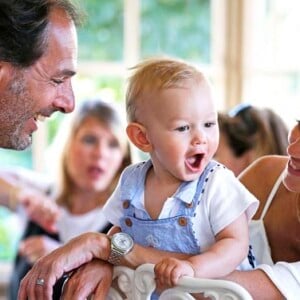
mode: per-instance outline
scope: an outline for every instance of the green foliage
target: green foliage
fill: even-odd
[[[210,59],[210,0],[141,0],[141,47],[142,57],[145,57],[162,53],[179,57],[186,59],[200,61],[204,63],[208,63]],[[80,59],[93,60],[100,60],[121,61],[123,54],[123,0],[90,0],[81,2],[82,6],[86,13],[86,21],[83,27],[79,29],[79,55]]]
[[[103,76],[95,78],[96,86],[97,87],[99,91],[107,89],[111,89],[113,94],[113,97],[115,101],[119,102],[123,101],[123,80],[124,79],[111,76]]]
[[[5,208],[0,206],[0,261],[13,261],[14,258],[16,253],[17,245],[18,242],[20,238],[20,230],[17,228],[16,221],[11,213]]]
[[[155,54],[166,54],[186,59],[198,61],[205,63],[209,63],[210,57],[210,0],[155,0],[141,0],[142,8],[142,40],[141,44],[142,48],[142,56],[145,57]]]
[[[78,30],[79,48],[79,58],[84,60],[121,61],[123,53],[123,0],[89,0],[87,1],[82,1],[81,5],[85,11],[86,16],[84,25]]]
[[[12,166],[21,166],[27,168],[32,168],[32,152],[30,148],[27,149],[23,151],[19,151],[6,149],[1,149],[0,147],[0,161],[1,167]]]

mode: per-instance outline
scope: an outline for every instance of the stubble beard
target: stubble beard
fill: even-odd
[[[9,84],[3,98],[0,99],[0,103],[6,101],[6,111],[3,111],[1,117],[3,124],[0,124],[0,147],[17,150],[23,150],[27,148],[32,142],[32,138],[31,134],[26,134],[22,131],[27,120],[32,112],[28,106],[32,101],[29,96],[27,91],[25,82],[24,78],[22,74],[16,74]]]

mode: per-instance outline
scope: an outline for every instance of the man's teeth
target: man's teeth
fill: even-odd
[[[46,117],[40,114],[38,114],[35,116],[35,120],[43,122],[46,118]]]

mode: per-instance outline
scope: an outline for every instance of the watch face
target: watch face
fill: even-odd
[[[131,237],[128,234],[120,232],[121,233],[114,234],[112,238],[112,241],[120,250],[125,251],[129,249],[133,246],[133,241]]]

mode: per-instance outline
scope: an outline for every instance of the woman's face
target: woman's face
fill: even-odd
[[[294,192],[300,192],[300,121],[298,121],[296,125],[290,131],[288,139],[289,143],[287,150],[287,151],[289,158],[284,175],[284,183],[287,189],[288,189]]]
[[[66,159],[67,165],[67,171],[77,188],[88,191],[94,190],[98,192],[106,190],[114,178],[122,163],[124,155],[124,152],[121,147],[117,138],[109,128],[105,126],[93,117],[88,117],[83,122],[75,134],[73,139],[70,144],[69,152]]]

